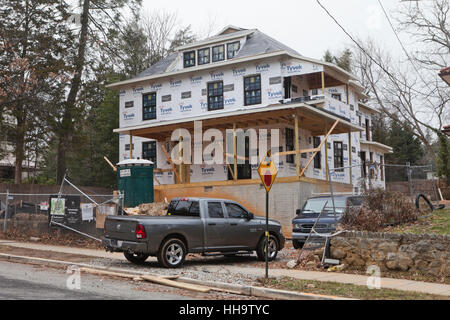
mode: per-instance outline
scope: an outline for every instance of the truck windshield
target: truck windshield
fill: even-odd
[[[200,202],[196,201],[174,200],[176,201],[171,201],[170,206],[169,204],[167,215],[172,216],[198,217],[199,219],[200,215],[199,203]]]
[[[326,212],[333,212],[333,202],[331,197],[329,198],[318,198],[308,199],[303,208],[302,211],[303,214],[309,214],[313,213],[318,214],[323,210]],[[336,208],[336,213],[343,213],[345,210],[346,202],[346,198],[335,198],[334,200]],[[326,207],[324,207],[326,203]]]

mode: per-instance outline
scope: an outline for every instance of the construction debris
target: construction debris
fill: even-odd
[[[157,202],[159,203],[142,204],[137,207],[133,208],[125,208],[124,210],[128,215],[132,215],[136,216],[138,215],[153,216],[164,216],[167,214],[168,204],[164,202]]]

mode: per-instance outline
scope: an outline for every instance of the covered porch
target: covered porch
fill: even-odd
[[[327,138],[333,134],[346,134],[350,136],[351,132],[358,132],[364,129],[346,119],[314,105],[320,104],[321,100],[312,102],[280,104],[260,108],[244,109],[238,111],[209,113],[195,118],[156,122],[145,125],[114,130],[115,132],[130,135],[130,145],[133,145],[133,137],[141,137],[155,140],[160,143],[160,147],[165,161],[168,165],[164,167],[155,168],[155,173],[169,173],[173,175],[174,185],[190,185],[199,186],[216,183],[223,184],[245,183],[260,184],[260,180],[250,177],[242,178],[239,174],[239,160],[249,161],[249,154],[239,154],[237,144],[237,130],[242,129],[246,130],[250,128],[257,130],[276,126],[291,127],[294,131],[294,148],[290,150],[271,150],[274,157],[295,156],[295,174],[277,179],[278,184],[284,181],[288,182],[299,181],[303,179],[315,180],[306,177],[305,173],[317,154],[327,142]],[[194,126],[197,121],[202,121],[203,130],[216,129],[221,131],[232,130],[233,134],[233,143],[232,152],[222,152],[228,160],[226,165],[228,169],[228,178],[223,178],[216,181],[191,181],[191,164],[176,165],[163,142],[170,141],[173,131],[182,128],[190,132],[194,137]],[[301,149],[299,144],[300,130],[306,130],[311,136],[322,137],[320,145],[314,148]],[[309,155],[305,164],[301,167],[300,160],[302,155]],[[348,149],[349,157],[352,158],[351,145]],[[328,150],[325,146],[325,159],[328,159]],[[130,158],[133,158],[133,149],[130,147]],[[156,185],[163,185],[155,178]],[[326,160],[325,172],[327,172],[327,162]],[[265,155],[258,154],[259,158]],[[183,157],[180,151],[179,156]]]

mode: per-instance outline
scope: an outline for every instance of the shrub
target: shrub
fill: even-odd
[[[348,228],[364,231],[379,231],[387,225],[394,224],[400,224],[415,220],[417,219],[420,213],[416,208],[409,198],[400,193],[387,191],[380,189],[374,189],[366,192],[364,201],[361,207],[347,209],[342,218],[341,223]]]

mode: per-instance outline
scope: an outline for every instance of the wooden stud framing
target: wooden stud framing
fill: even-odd
[[[349,158],[350,176],[350,184],[353,184],[352,171],[352,136],[350,131],[348,134],[349,143],[348,147],[349,153]]]
[[[330,130],[326,135],[324,140],[321,143],[318,148],[319,149],[320,149],[336,127],[339,124],[340,120],[338,119],[334,124]],[[304,176],[304,174],[309,166],[310,165],[317,154],[318,152],[316,151],[309,160],[307,164],[303,169],[301,173],[301,176]],[[326,148],[327,150],[327,145]],[[328,159],[327,160],[328,162]]]
[[[325,95],[325,73],[323,70],[321,73],[321,78],[322,90],[322,94]]]
[[[130,159],[133,159],[133,135],[131,131],[130,132]]]
[[[326,181],[329,181],[328,168],[329,164],[328,163],[328,148],[327,137],[324,139],[325,143],[325,171]],[[325,128],[325,135],[327,134],[328,130],[328,123],[326,123]]]
[[[296,163],[296,169],[297,177],[300,177],[300,161],[299,134],[299,123],[298,114],[295,114],[294,122],[295,128],[295,145]]]
[[[166,159],[170,164],[174,173],[174,174],[178,180],[179,181],[181,181],[180,176],[179,178],[178,173],[175,166],[166,149],[164,145],[165,144],[161,144],[161,149],[162,147],[163,152],[165,155]]]
[[[233,177],[236,182],[238,179],[237,159],[237,138],[236,127],[236,123],[233,123],[233,145],[234,163],[234,173]]]

